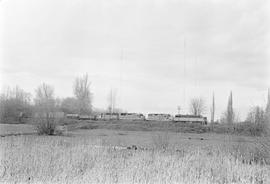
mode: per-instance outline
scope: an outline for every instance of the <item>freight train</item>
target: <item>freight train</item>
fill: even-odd
[[[134,121],[138,120],[145,121],[167,121],[185,123],[193,123],[205,125],[207,124],[207,118],[200,115],[187,115],[177,114],[173,116],[169,114],[157,113],[152,113],[147,115],[147,117],[140,113],[102,113],[98,115],[87,115],[71,114],[67,114],[66,116],[67,118],[83,120],[101,120],[105,121],[112,120],[125,120]]]

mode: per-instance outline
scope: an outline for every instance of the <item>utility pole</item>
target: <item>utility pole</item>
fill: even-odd
[[[183,44],[184,48],[184,81],[185,79],[184,84],[184,112],[186,108],[186,80],[187,82],[186,77],[186,39],[184,35],[184,46]]]

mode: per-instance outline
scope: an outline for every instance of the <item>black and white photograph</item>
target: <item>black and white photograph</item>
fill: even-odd
[[[266,0],[0,0],[0,183],[7,184],[155,184],[270,184],[270,1]]]

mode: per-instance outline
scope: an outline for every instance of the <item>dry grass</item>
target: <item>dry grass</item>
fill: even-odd
[[[21,124],[0,124],[0,135],[13,134],[22,134],[35,133],[36,131],[35,132],[35,127],[31,125]]]
[[[170,145],[170,138],[168,134],[168,132],[162,132],[164,133],[159,133],[153,136],[152,138],[152,142],[154,149],[158,150],[162,150],[164,151],[168,149]]]
[[[253,163],[247,164],[218,148],[209,147],[202,149],[191,149],[182,152],[168,151],[145,151],[123,150],[116,150],[108,148],[96,147],[92,146],[101,143],[80,137],[18,136],[16,137],[6,137],[0,139],[1,155],[0,183],[14,183],[18,182],[23,183],[193,183],[270,183],[270,166]],[[187,150],[184,146],[182,149]]]

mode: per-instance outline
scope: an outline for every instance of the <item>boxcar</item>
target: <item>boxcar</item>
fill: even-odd
[[[173,120],[176,122],[189,123],[197,123],[202,124],[204,124],[202,125],[207,124],[207,118],[200,115],[184,115],[179,114],[175,115],[175,116]]]
[[[79,114],[66,114],[66,117],[72,119],[79,119]]]
[[[117,113],[104,113],[100,114],[100,116],[96,119],[103,120],[118,120],[119,118],[119,114]]]
[[[122,120],[145,120],[145,116],[143,114],[135,113],[120,113],[119,115],[119,119]]]
[[[173,117],[169,114],[148,114],[147,119],[149,121],[172,121],[173,119]]]

